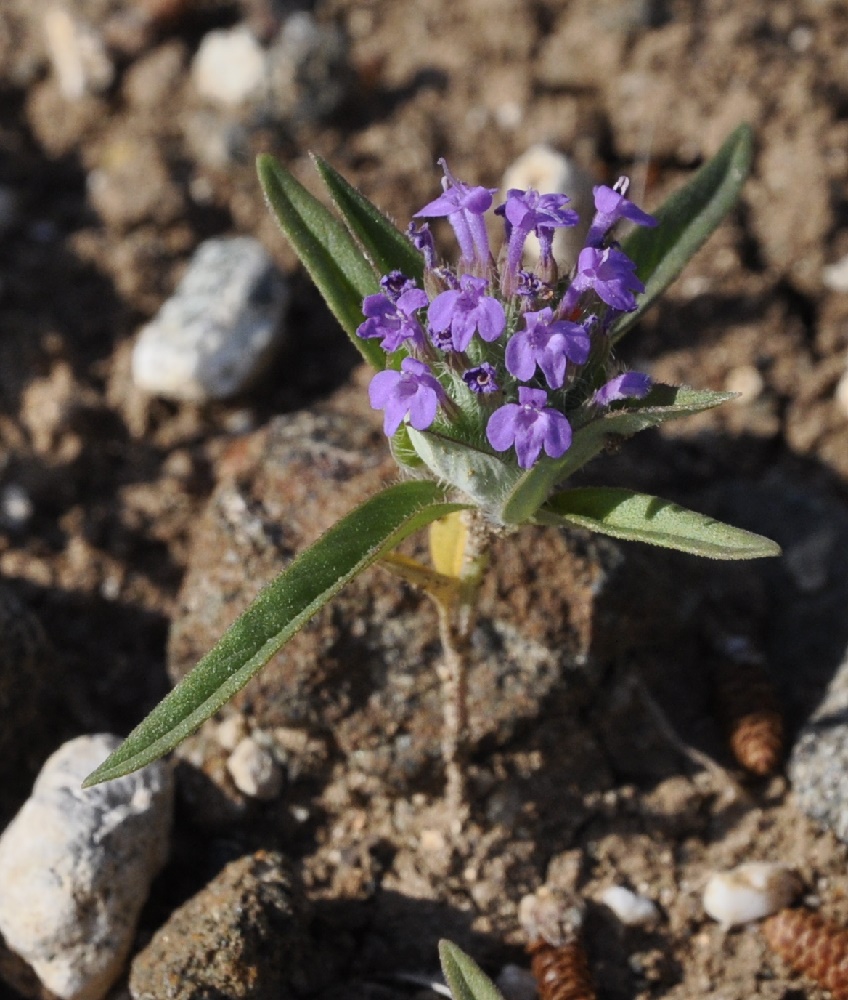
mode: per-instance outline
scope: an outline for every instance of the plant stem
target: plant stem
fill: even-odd
[[[443,650],[443,660],[438,672],[441,681],[443,716],[442,751],[446,775],[446,805],[457,823],[467,800],[466,769],[469,739],[468,710],[468,668],[470,659],[471,639],[476,617],[478,593],[487,568],[490,530],[477,511],[464,511],[459,514],[463,521],[462,554],[455,591],[449,600],[437,598],[440,637]]]

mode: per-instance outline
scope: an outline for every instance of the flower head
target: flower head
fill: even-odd
[[[405,356],[399,371],[391,368],[375,376],[369,389],[372,406],[383,410],[386,434],[393,435],[404,421],[423,431],[441,411],[440,432],[456,443],[478,448],[483,430],[491,448],[501,453],[515,449],[515,463],[527,470],[543,455],[560,458],[572,444],[571,415],[579,410],[581,422],[601,415],[592,411],[625,399],[645,397],[651,380],[640,373],[615,374],[606,332],[619,314],[636,309],[636,294],[645,290],[632,261],[617,244],[607,242],[609,228],[622,219],[648,226],[654,221],[626,198],[627,180],[595,188],[595,223],[570,282],[560,280],[551,252],[555,230],[579,221],[566,195],[511,189],[496,212],[504,218],[507,245],[497,260],[490,254],[484,214],[492,205],[493,189],[464,184],[441,159],[443,193],[420,210],[416,216],[448,217],[461,247],[458,265],[438,260],[428,227],[411,225],[407,235],[423,258],[423,288],[396,270],[382,277],[380,293],[365,298],[359,336],[379,339],[386,353],[400,350]],[[540,269],[521,269],[524,241],[533,232],[543,248]]]
[[[377,293],[367,296],[363,302],[363,313],[366,319],[357,329],[358,336],[367,339],[382,337],[381,346],[386,352],[393,352],[407,341],[420,349],[425,345],[424,332],[415,314],[418,310],[426,307],[429,301],[425,292],[412,286],[401,292],[395,300],[391,297],[396,290],[392,289],[389,294]]]
[[[476,331],[484,341],[492,342],[502,334],[506,325],[506,316],[502,305],[497,299],[485,294],[489,283],[484,279],[465,274],[459,279],[459,289],[450,289],[439,294],[431,303],[428,314],[428,320],[431,330],[438,335],[450,330],[453,350],[464,352]]]
[[[586,246],[600,247],[610,229],[621,219],[626,219],[638,225],[652,227],[657,225],[657,220],[643,211],[625,197],[630,181],[625,177],[620,177],[612,188],[604,185],[594,187],[593,190],[596,213],[586,238]]]
[[[571,446],[572,432],[567,418],[557,410],[546,406],[547,394],[542,390],[521,387],[518,391],[519,402],[506,404],[495,411],[489,419],[486,431],[488,442],[497,451],[505,451],[514,445],[519,467],[523,469],[532,468],[542,450],[551,458],[560,458]]]
[[[557,389],[563,385],[567,361],[583,364],[587,360],[590,349],[590,337],[584,326],[573,322],[562,320],[552,321],[552,309],[547,307],[537,312],[524,313],[525,328],[513,334],[506,348],[505,361],[508,371],[521,381],[528,381],[534,376],[537,365],[543,373],[550,388]]]
[[[369,399],[373,409],[384,409],[384,432],[391,438],[408,414],[410,426],[418,430],[423,430],[430,426],[435,418],[438,404],[447,400],[443,388],[427,366],[416,358],[406,357],[401,364],[401,371],[387,370],[378,373],[372,378],[369,388]]]

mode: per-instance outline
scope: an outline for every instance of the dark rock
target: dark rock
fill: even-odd
[[[133,962],[129,985],[133,1000],[283,1000],[294,995],[293,988],[301,979],[300,967],[304,959],[304,934],[300,909],[300,896],[286,859],[280,853],[260,851],[229,863],[210,884],[177,910]]]

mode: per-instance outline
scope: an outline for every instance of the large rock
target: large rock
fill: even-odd
[[[436,669],[441,657],[436,615],[430,601],[381,568],[373,568],[352,582],[264,667],[235,700],[234,706],[248,717],[250,727],[272,734],[296,727],[324,740],[368,781],[384,781],[398,791],[429,776],[439,782],[442,709]],[[169,643],[169,672],[174,683],[184,676],[265,584],[325,529],[398,475],[375,415],[369,408],[363,385],[342,392],[320,410],[280,417],[235,450],[196,532]],[[505,743],[523,722],[534,717],[556,689],[575,707],[597,681],[612,643],[620,650],[661,626],[641,607],[616,588],[616,610],[609,610],[609,580],[623,561],[618,546],[600,537],[529,527],[495,542],[491,570],[482,592],[470,674],[470,714],[473,739]]]
[[[48,759],[33,788],[32,794],[0,839],[0,933],[9,952],[0,955],[0,972],[31,997],[45,994],[34,989],[33,972],[49,995],[68,1000],[101,1000],[120,973],[132,943],[138,918],[153,879],[165,862],[168,851],[173,795],[170,767],[160,762],[126,777],[83,791],[80,783],[121,741],[115,736],[80,737],[64,745]]]
[[[209,885],[173,913],[144,950],[133,960],[129,989],[134,1000],[208,1000],[215,997],[231,1000],[284,1000],[295,995],[291,986],[302,978],[305,939],[300,913],[300,897],[285,858],[278,853],[261,851],[228,864]]]

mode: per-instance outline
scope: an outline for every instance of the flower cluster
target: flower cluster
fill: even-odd
[[[402,352],[402,360],[377,374],[370,385],[370,404],[384,411],[384,431],[392,437],[405,421],[417,431],[435,427],[450,437],[450,424],[458,419],[479,429],[480,442],[501,454],[514,448],[518,466],[528,470],[544,455],[560,458],[571,446],[573,418],[630,398],[643,398],[651,388],[649,376],[634,372],[615,374],[610,358],[608,331],[618,315],[636,309],[636,295],[644,290],[633,263],[611,237],[612,228],[622,219],[641,226],[655,226],[655,220],[626,198],[628,179],[594,188],[595,215],[571,275],[560,278],[552,251],[556,229],[576,225],[579,221],[566,196],[511,189],[495,214],[503,218],[506,238],[497,258],[492,255],[485,218],[496,190],[467,185],[454,178],[443,159],[443,193],[415,214],[420,219],[447,217],[459,243],[460,257],[455,267],[439,263],[428,224],[410,226],[409,236],[423,258],[423,288],[397,270],[381,278],[381,291],[365,298],[359,337],[378,338],[386,353]],[[524,245],[530,233],[539,239],[540,255],[536,273],[523,269]]]

